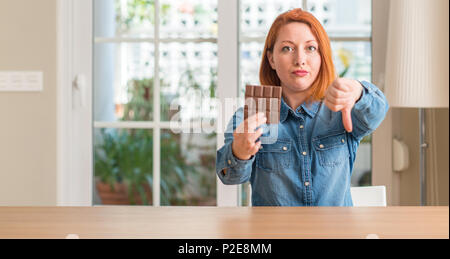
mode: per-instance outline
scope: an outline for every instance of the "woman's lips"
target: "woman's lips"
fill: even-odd
[[[298,76],[303,77],[309,74],[308,71],[302,70],[297,70],[292,73]]]

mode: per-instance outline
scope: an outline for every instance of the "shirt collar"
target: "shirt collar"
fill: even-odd
[[[304,112],[312,118],[314,118],[320,106],[321,102],[314,102],[308,105],[304,103],[300,106],[297,108],[297,112],[296,112],[285,102],[283,97],[281,97],[281,101],[280,118],[280,123],[284,122],[286,119],[289,112],[289,109],[293,114],[300,113],[301,113],[301,110],[306,111]]]

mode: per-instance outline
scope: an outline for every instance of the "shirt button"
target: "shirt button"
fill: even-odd
[[[286,151],[287,151],[287,147],[283,147],[283,150]]]
[[[305,127],[302,125],[301,124],[299,128],[302,129]]]
[[[344,139],[340,140],[343,142],[341,143],[345,143],[345,140]]]
[[[309,186],[310,183],[309,182],[305,182],[304,184],[305,186]]]
[[[322,149],[325,147],[323,146],[325,145],[321,144],[318,146]]]
[[[301,153],[305,156],[308,154],[305,152]]]
[[[228,160],[228,164],[231,165],[231,160]]]

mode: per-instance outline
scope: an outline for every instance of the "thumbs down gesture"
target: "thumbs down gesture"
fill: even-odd
[[[342,78],[338,78],[330,85],[325,93],[324,103],[331,111],[336,112],[341,111],[343,124],[347,132],[352,132],[353,128],[352,126],[351,111],[356,102],[361,98],[363,91],[363,87],[358,81],[350,79]]]

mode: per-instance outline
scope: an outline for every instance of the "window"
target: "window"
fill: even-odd
[[[213,102],[218,91],[218,68],[219,2],[235,3],[238,8],[220,19],[239,19],[235,32],[238,36],[239,52],[221,49],[227,55],[236,55],[239,71],[236,77],[236,97],[243,99],[245,83],[258,84],[259,66],[266,34],[275,18],[281,13],[290,9],[301,7],[310,11],[321,21],[331,38],[336,68],[340,75],[361,80],[371,80],[371,0],[260,0],[94,0],[93,5],[94,14],[93,93],[94,204],[144,204],[156,206],[163,205],[216,205],[217,183],[215,172],[215,156],[220,135],[215,133],[212,126],[218,115]],[[352,186],[371,185],[371,143],[369,137],[364,139],[358,151],[352,179]],[[247,183],[238,189],[237,205],[247,205]],[[210,130],[205,132],[205,121]]]
[[[196,131],[204,119],[215,120],[215,110],[205,106],[215,97],[217,81],[217,0],[163,0],[159,1],[115,0],[111,1],[94,1],[94,121],[94,175],[95,187],[94,204],[190,205],[216,205],[216,177],[213,173],[215,166],[216,136],[214,132]]]

